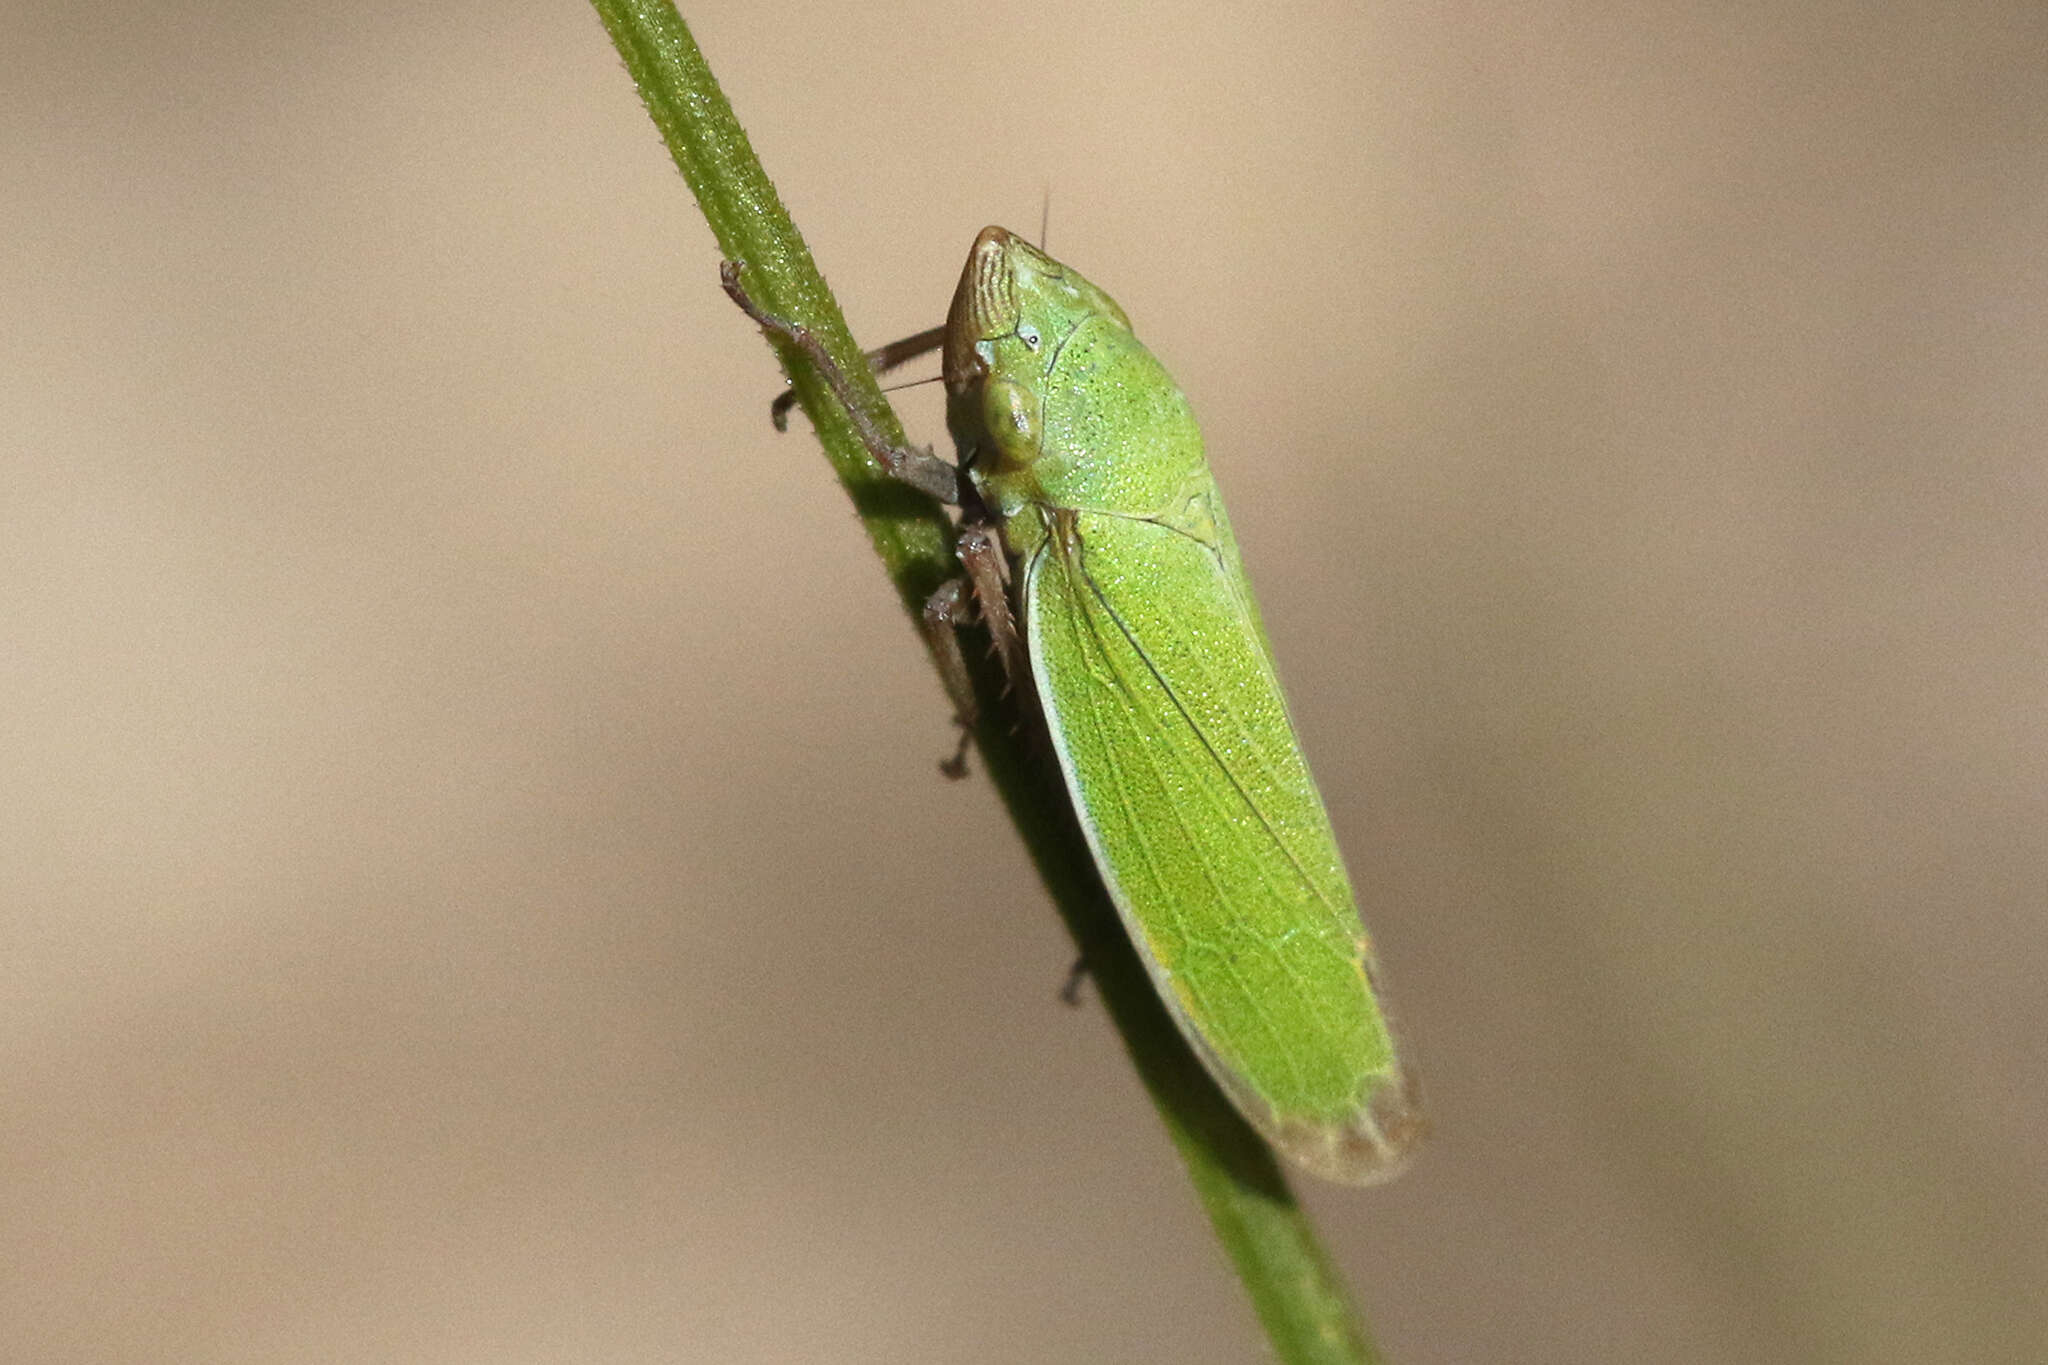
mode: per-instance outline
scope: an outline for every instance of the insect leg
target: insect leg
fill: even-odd
[[[962,523],[954,549],[967,574],[944,584],[926,601],[921,621],[955,707],[955,719],[962,732],[958,751],[940,766],[949,777],[964,777],[966,750],[978,715],[972,682],[958,638],[959,629],[977,619],[989,630],[1009,688],[1032,696],[1022,642],[1005,583],[1007,560],[998,535],[990,524],[977,520]]]
[[[946,581],[926,601],[922,615],[922,626],[955,709],[955,722],[961,731],[955,754],[939,763],[942,773],[957,780],[966,776],[966,757],[977,713],[972,682],[959,641],[958,630],[968,622],[972,608],[968,580],[963,578]]]
[[[983,622],[987,625],[1010,687],[1029,693],[1030,685],[1023,643],[1011,605],[1005,581],[1007,562],[1000,540],[993,528],[985,522],[964,522],[961,527],[954,550],[967,572]]]
[[[960,475],[958,469],[926,449],[899,446],[890,441],[862,405],[848,378],[810,329],[760,310],[739,282],[740,262],[721,262],[721,279],[726,292],[743,311],[765,330],[800,350],[813,362],[848,415],[864,446],[888,474],[945,504],[957,505],[960,500]]]
[[[877,376],[885,374],[917,357],[938,349],[943,344],[945,328],[941,325],[899,340],[865,353],[865,358]],[[771,420],[778,431],[786,431],[789,411],[796,405],[797,396],[794,390],[785,390],[771,402]]]

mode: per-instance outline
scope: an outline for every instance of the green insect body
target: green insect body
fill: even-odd
[[[990,226],[975,241],[945,325],[869,356],[883,370],[940,345],[959,466],[888,442],[816,335],[754,306],[732,261],[723,272],[728,293],[763,327],[806,353],[841,400],[870,452],[895,477],[965,509],[958,549],[977,603],[1012,679],[1037,695],[1078,817],[1108,891],[1166,1006],[1203,1063],[1244,1115],[1283,1154],[1310,1172],[1345,1183],[1379,1183],[1402,1170],[1426,1128],[1377,994],[1373,958],[1326,812],[1295,737],[1258,611],[1187,400],[1105,292],[1001,228]],[[926,625],[964,721],[974,696],[953,628],[967,612],[961,585],[946,585],[927,606]],[[1004,552],[1014,565],[1015,612],[1005,587]],[[998,548],[983,521],[1000,526]]]
[[[1268,641],[1187,400],[1105,292],[1006,231],[991,226],[975,241],[943,337],[949,420],[965,472],[999,524],[1014,570],[1023,651],[1081,824],[1110,893],[1169,1010],[1216,1080],[1274,1147],[1310,1172],[1349,1184],[1384,1181],[1403,1167],[1425,1127],[1375,988],[1373,958],[1326,811],[1294,734]]]

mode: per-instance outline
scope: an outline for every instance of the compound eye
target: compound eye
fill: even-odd
[[[986,386],[984,399],[986,424],[989,436],[1002,464],[1013,467],[1030,463],[1038,457],[1041,434],[1038,403],[1035,395],[1018,385],[1007,381],[995,381]]]

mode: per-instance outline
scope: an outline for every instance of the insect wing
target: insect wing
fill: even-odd
[[[1357,1184],[1386,1179],[1399,1170],[1418,1130],[1387,1026],[1368,978],[1369,953],[1329,821],[1297,742],[1227,528],[1215,543],[1152,520],[1073,512],[1031,559],[1022,585],[1027,638],[1034,676],[1072,797],[1108,888],[1166,1004],[1208,1068],[1246,1116],[1282,1151],[1320,1175]]]

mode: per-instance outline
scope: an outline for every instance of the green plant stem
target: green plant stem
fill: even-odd
[[[1238,1270],[1279,1359],[1292,1365],[1365,1365],[1380,1359],[1346,1300],[1341,1282],[1262,1140],[1239,1118],[1179,1035],[1115,915],[1051,764],[1033,760],[991,662],[972,649],[983,718],[975,736],[983,761],[1072,935],[1184,1162],[1222,1244]],[[867,411],[899,442],[902,430],[846,328],[841,314],[686,27],[669,0],[592,0],[727,258],[744,262],[746,287],[764,309],[810,328],[856,384]],[[873,463],[813,366],[789,347],[777,345],[784,367],[900,596],[914,615],[935,586],[956,575],[949,520],[940,507],[889,478]]]

